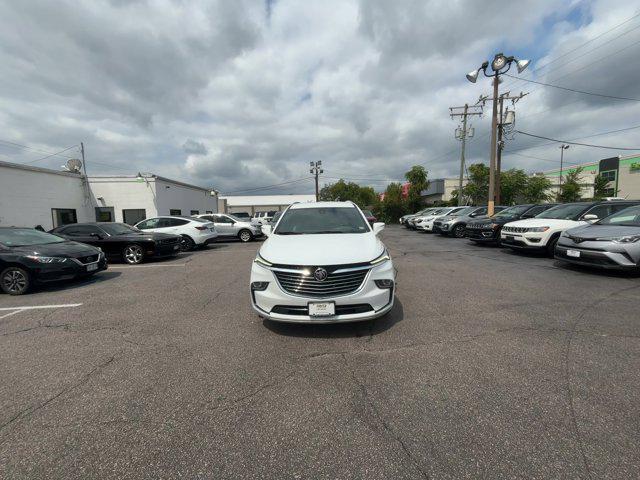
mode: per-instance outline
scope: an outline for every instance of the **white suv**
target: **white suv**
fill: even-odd
[[[436,218],[452,214],[467,207],[443,207],[443,208],[430,212],[426,215],[419,217],[414,220],[416,230],[419,230],[429,232],[433,232],[434,222]]]
[[[312,202],[292,204],[281,216],[274,231],[270,225],[261,227],[268,238],[262,245],[252,265],[250,287],[252,306],[261,317],[277,321],[305,323],[329,323],[368,320],[385,315],[394,305],[395,271],[390,256],[377,235],[384,229],[384,223],[375,223],[371,227],[360,209],[351,202]]]
[[[161,216],[147,219],[140,222],[135,225],[139,230],[164,233],[176,234],[182,236],[180,247],[181,251],[188,251],[197,246],[202,246],[207,245],[215,240],[219,236],[213,223],[209,221],[193,217],[173,216]]]
[[[595,202],[582,202],[561,204],[547,210],[532,218],[506,223],[501,230],[501,244],[513,249],[546,251],[548,255],[553,257],[556,244],[562,232],[568,229],[597,221],[630,206],[636,205],[640,203],[636,201],[599,201]]]

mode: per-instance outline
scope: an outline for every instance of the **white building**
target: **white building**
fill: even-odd
[[[286,195],[264,195],[242,196],[224,196],[220,197],[221,203],[221,210],[227,213],[246,212],[252,216],[258,212],[283,210],[294,202],[311,202],[315,201],[315,194],[308,195],[304,194],[299,195],[295,194],[288,194]]]
[[[426,190],[422,191],[421,194],[426,204],[431,204],[451,201],[453,191],[457,190],[459,186],[459,178],[441,178],[437,179],[429,180],[429,184]],[[463,181],[463,186],[467,185],[467,180],[466,177]]]
[[[87,179],[81,174],[58,171],[25,165],[0,162],[0,226],[32,226],[40,225],[46,230],[68,223],[95,221],[115,221],[133,224],[145,218],[160,215],[186,215],[217,212],[217,195],[211,190],[151,174],[124,176],[92,176]]]

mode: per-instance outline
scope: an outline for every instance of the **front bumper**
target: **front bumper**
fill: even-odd
[[[467,238],[475,242],[486,243],[498,243],[500,239],[500,230],[469,228],[467,227],[465,230],[465,234]]]
[[[417,229],[422,231],[433,232],[434,230],[434,222],[432,221],[430,222],[424,222],[416,225]]]
[[[33,262],[30,266],[30,271],[33,278],[36,283],[43,283],[64,280],[69,280],[81,277],[88,276],[107,269],[108,267],[106,259],[104,255],[100,255],[99,261],[86,264],[82,264],[70,259],[61,264],[42,264]],[[97,269],[89,270],[89,265],[97,265]]]
[[[352,322],[369,320],[383,316],[392,309],[394,303],[395,285],[395,272],[392,261],[388,261],[371,268],[357,291],[346,295],[331,297],[314,297],[293,295],[282,289],[272,271],[254,262],[251,271],[251,282],[268,282],[267,289],[260,291],[250,290],[252,307],[260,316],[275,321],[297,323],[333,323]],[[324,317],[308,316],[308,306],[309,302],[335,302],[336,315]],[[389,279],[394,280],[394,287],[382,289],[377,287],[374,280]]]
[[[509,232],[509,233],[502,231],[500,236],[501,238],[501,245],[516,249],[536,251],[545,249],[550,234],[545,237],[539,233],[526,233],[522,234]]]
[[[601,268],[605,269],[626,270],[632,270],[639,269],[640,265],[634,261],[622,245],[611,242],[586,242],[578,244],[562,236],[555,248],[555,258],[562,261],[574,264]],[[579,257],[569,256],[568,251],[579,252]]]

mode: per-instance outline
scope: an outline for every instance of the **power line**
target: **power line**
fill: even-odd
[[[547,83],[529,79],[516,77],[507,73],[503,75],[513,78],[517,78],[527,82],[536,84],[555,88],[573,92],[583,94],[601,97],[620,100],[624,100],[640,102],[640,99],[631,98],[627,97],[621,97],[579,90]]]
[[[558,143],[565,143],[574,145],[585,146],[595,148],[609,149],[616,150],[623,150],[640,151],[640,148],[622,147],[617,147],[598,145],[573,142],[566,140],[561,140],[529,133],[518,130],[513,130],[516,132],[525,135],[533,137],[552,141]]]
[[[227,195],[235,193],[244,192],[248,192],[268,189],[275,188],[280,186],[292,184],[310,180],[315,177],[303,177],[301,178],[285,182],[265,186],[239,190],[228,192],[223,193],[222,195]]]
[[[53,153],[53,152],[40,149],[21,144],[18,143],[0,139],[0,143],[2,144],[6,144],[12,146],[19,147],[23,149],[34,151],[45,154],[49,154],[56,155],[67,158],[72,158],[72,157],[64,155],[62,155],[58,153]]]
[[[24,163],[26,164],[30,164],[43,160],[47,159],[51,157],[60,155],[62,153],[78,146],[77,144],[66,148],[58,152],[50,154],[32,161],[26,162]]]

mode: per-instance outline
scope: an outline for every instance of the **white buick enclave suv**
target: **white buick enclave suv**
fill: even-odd
[[[252,265],[250,287],[252,306],[260,316],[274,321],[308,323],[330,323],[368,320],[384,315],[394,306],[395,272],[392,261],[384,245],[377,236],[384,228],[384,223],[375,223],[371,227],[359,208],[351,202],[316,202],[293,204],[285,211],[274,226],[266,225],[262,227],[267,239],[262,245]]]

